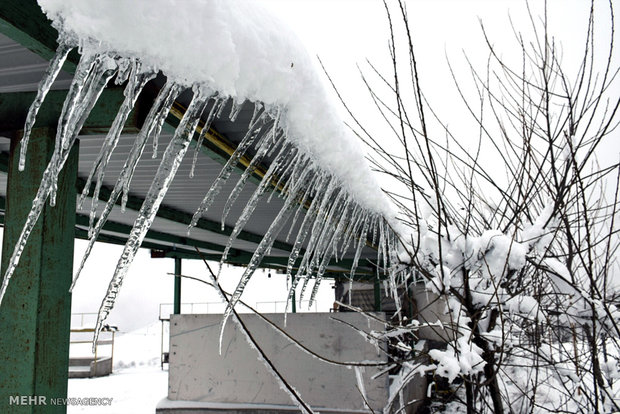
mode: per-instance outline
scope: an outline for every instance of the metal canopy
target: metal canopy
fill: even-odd
[[[199,224],[187,236],[187,227],[195,210],[224,164],[247,130],[247,124],[253,113],[253,105],[247,102],[233,123],[224,116],[214,122],[209,137],[200,148],[194,178],[189,177],[194,148],[186,156],[146,238],[142,247],[152,249],[152,256],[198,258],[195,247],[200,248],[210,260],[219,260],[235,223],[261,176],[261,170],[254,172],[255,180],[248,183],[232,209],[222,229],[220,222],[226,198],[221,197],[215,201]],[[8,151],[10,139],[17,139],[15,132],[21,129],[38,84],[47,66],[47,61],[55,52],[57,34],[34,1],[21,2],[3,2],[0,6],[0,215],[4,213]],[[81,192],[93,162],[99,152],[102,141],[123,98],[122,88],[107,88],[80,134],[78,179],[77,192]],[[117,205],[98,240],[105,242],[124,244],[160,160],[152,160],[150,151],[147,147],[133,178],[127,209],[123,214]],[[127,123],[107,170],[99,204],[101,208],[114,184],[143,119],[163,80],[155,79],[147,85]],[[238,265],[246,264],[283,204],[276,193],[269,202],[263,197],[247,225],[234,243],[227,262]],[[73,51],[63,68],[39,114],[36,126],[54,126],[59,114],[79,56]],[[287,229],[277,238],[269,255],[261,262],[261,266],[285,270],[294,240],[286,240]],[[167,118],[168,133],[159,138],[160,154],[171,138],[171,133],[183,111],[184,100],[182,95]],[[358,278],[375,276],[373,264],[377,251],[365,246],[356,273]],[[92,200],[88,198],[76,218],[76,238],[87,238],[88,210]],[[327,273],[333,275],[350,272],[354,254],[352,249],[340,260],[331,262]],[[232,176],[221,193],[227,194],[237,180]],[[245,167],[243,159],[238,165],[237,178]]]

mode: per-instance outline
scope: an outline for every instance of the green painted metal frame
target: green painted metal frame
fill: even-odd
[[[174,290],[173,313],[176,314],[181,314],[182,292],[182,258],[176,256],[174,260],[175,264],[175,268],[174,272],[175,276],[174,281]]]
[[[49,404],[49,399],[66,397],[68,373],[71,296],[69,289],[72,280],[74,240],[71,230],[75,227],[75,179],[77,175],[78,147],[72,151],[59,177],[58,184],[57,202],[55,207],[46,206],[31,234],[0,308],[0,408],[0,412],[23,413],[65,413],[66,406]],[[16,139],[12,141],[6,206],[6,222],[2,252],[2,276],[5,271],[39,185],[42,174],[53,151],[55,130],[50,128],[39,128],[32,131],[30,143],[34,151],[27,161],[27,169],[21,173],[17,171],[19,149]],[[48,405],[10,405],[10,396],[43,397],[48,400]]]

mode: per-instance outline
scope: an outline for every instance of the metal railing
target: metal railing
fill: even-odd
[[[85,334],[89,333],[94,334],[95,330],[94,328],[85,327],[84,322],[95,314],[95,323],[97,313],[72,313],[71,316],[72,327],[75,319],[80,321],[78,328],[72,328],[70,331],[71,335],[70,340],[70,345],[77,344],[91,344],[93,339],[74,339],[72,335],[77,334],[82,337]],[[116,327],[111,327],[107,325],[102,328],[100,339],[98,339],[95,345],[94,354],[93,371],[96,372],[97,363],[99,358],[99,346],[110,346],[110,360],[113,365],[114,351],[114,346]],[[107,338],[103,338],[106,335],[112,335]]]
[[[256,303],[256,307],[255,309],[259,312],[264,312],[283,313],[285,312],[287,301],[262,301]],[[310,301],[302,301],[296,303],[296,312],[318,312],[318,305],[317,301],[312,302],[314,303],[310,307]],[[292,304],[293,303],[289,302],[288,307],[288,313],[293,313],[292,308]]]

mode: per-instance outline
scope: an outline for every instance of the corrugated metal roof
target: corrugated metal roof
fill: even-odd
[[[199,154],[194,178],[189,177],[193,154],[191,149],[183,162],[163,202],[162,209],[169,212],[168,219],[159,216],[153,224],[151,233],[158,232],[175,237],[146,238],[145,245],[171,250],[176,249],[193,250],[193,243],[187,239],[187,216],[191,217],[222,167],[222,160],[217,157],[210,157],[203,152]],[[0,33],[0,97],[5,94],[36,91],[37,85],[47,66],[46,60]],[[264,196],[243,230],[259,237],[255,240],[247,237],[237,239],[232,246],[242,252],[252,253],[283,205],[282,199],[274,196],[269,203]],[[224,223],[230,228],[222,232],[216,229],[194,228],[189,237],[194,240],[206,241],[222,246],[227,245],[228,234],[257,186],[255,182],[248,182]],[[234,146],[241,141],[247,130],[247,125],[255,108],[248,102],[234,122],[223,116],[215,122],[212,127]],[[79,162],[78,177],[86,179],[103,141],[105,130],[99,132],[92,130],[79,136]],[[132,181],[130,196],[139,202],[146,194],[159,164],[159,159],[152,159],[148,148],[139,164]],[[112,188],[125,161],[126,155],[136,137],[135,133],[123,133],[107,169],[103,185]],[[272,266],[282,266],[294,241],[287,241],[284,233],[277,240],[278,244],[271,249],[270,257],[280,258],[271,262]],[[124,214],[117,205],[108,220],[113,223],[132,226],[137,212],[129,207]],[[218,197],[205,215],[206,220],[219,224],[227,197]],[[52,89],[61,91],[68,89],[72,75],[62,71]],[[127,231],[118,231],[122,226],[117,226],[114,231],[105,228],[101,235],[123,239],[127,235]],[[143,95],[154,95],[162,82],[162,78],[154,80],[145,89]],[[371,260],[377,255],[371,248],[364,248],[360,265],[368,264],[364,258]],[[231,178],[222,190],[222,194],[229,194],[241,173],[233,172],[237,176]],[[6,170],[0,174],[0,197],[6,197]],[[171,138],[171,133],[161,135],[159,144],[161,153]],[[8,155],[8,139],[0,139],[0,152]],[[77,213],[87,215],[91,200],[87,199],[84,205],[85,210]],[[330,268],[334,271],[347,271],[346,267],[335,265]],[[351,259],[354,253],[352,248],[344,257]],[[211,253],[218,254],[218,249],[205,249]],[[182,96],[179,100],[182,105],[188,99]],[[79,223],[78,228],[84,229],[84,225]],[[0,119],[8,115],[0,113]],[[105,202],[100,201],[100,210]],[[21,112],[18,116],[26,117]],[[234,262],[234,254],[230,259]]]

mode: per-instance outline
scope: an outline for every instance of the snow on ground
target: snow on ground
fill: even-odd
[[[167,389],[168,371],[160,368],[161,338],[161,323],[157,321],[137,330],[116,335],[114,350],[114,370],[110,376],[95,378],[75,378],[69,380],[68,398],[113,398],[110,406],[96,406],[68,405],[68,414],[77,413],[154,413],[157,403],[167,396]],[[89,355],[90,344],[77,344],[71,346],[71,356]],[[101,347],[100,355],[109,355],[109,347]]]
[[[115,369],[133,368],[143,366],[160,366],[161,340],[161,322],[157,321],[142,328],[126,333],[116,333],[115,337],[113,361]],[[86,356],[92,356],[91,349],[91,343],[85,343],[81,344],[71,344],[71,357]],[[111,352],[109,345],[100,345],[98,349],[98,355],[102,357],[110,356]],[[110,338],[111,334],[107,332],[103,332],[100,337],[100,340],[106,340]],[[92,333],[88,333],[81,337],[78,340],[92,340]],[[164,339],[164,345],[166,345],[168,340],[167,330]]]
[[[68,398],[113,398],[110,406],[93,406],[71,405],[67,407],[67,414],[84,413],[112,413],[116,414],[125,413],[144,413],[153,414],[158,402],[167,396],[167,389],[168,371],[161,370],[159,366],[148,365],[131,368],[119,369],[108,377],[73,379],[69,379]]]

